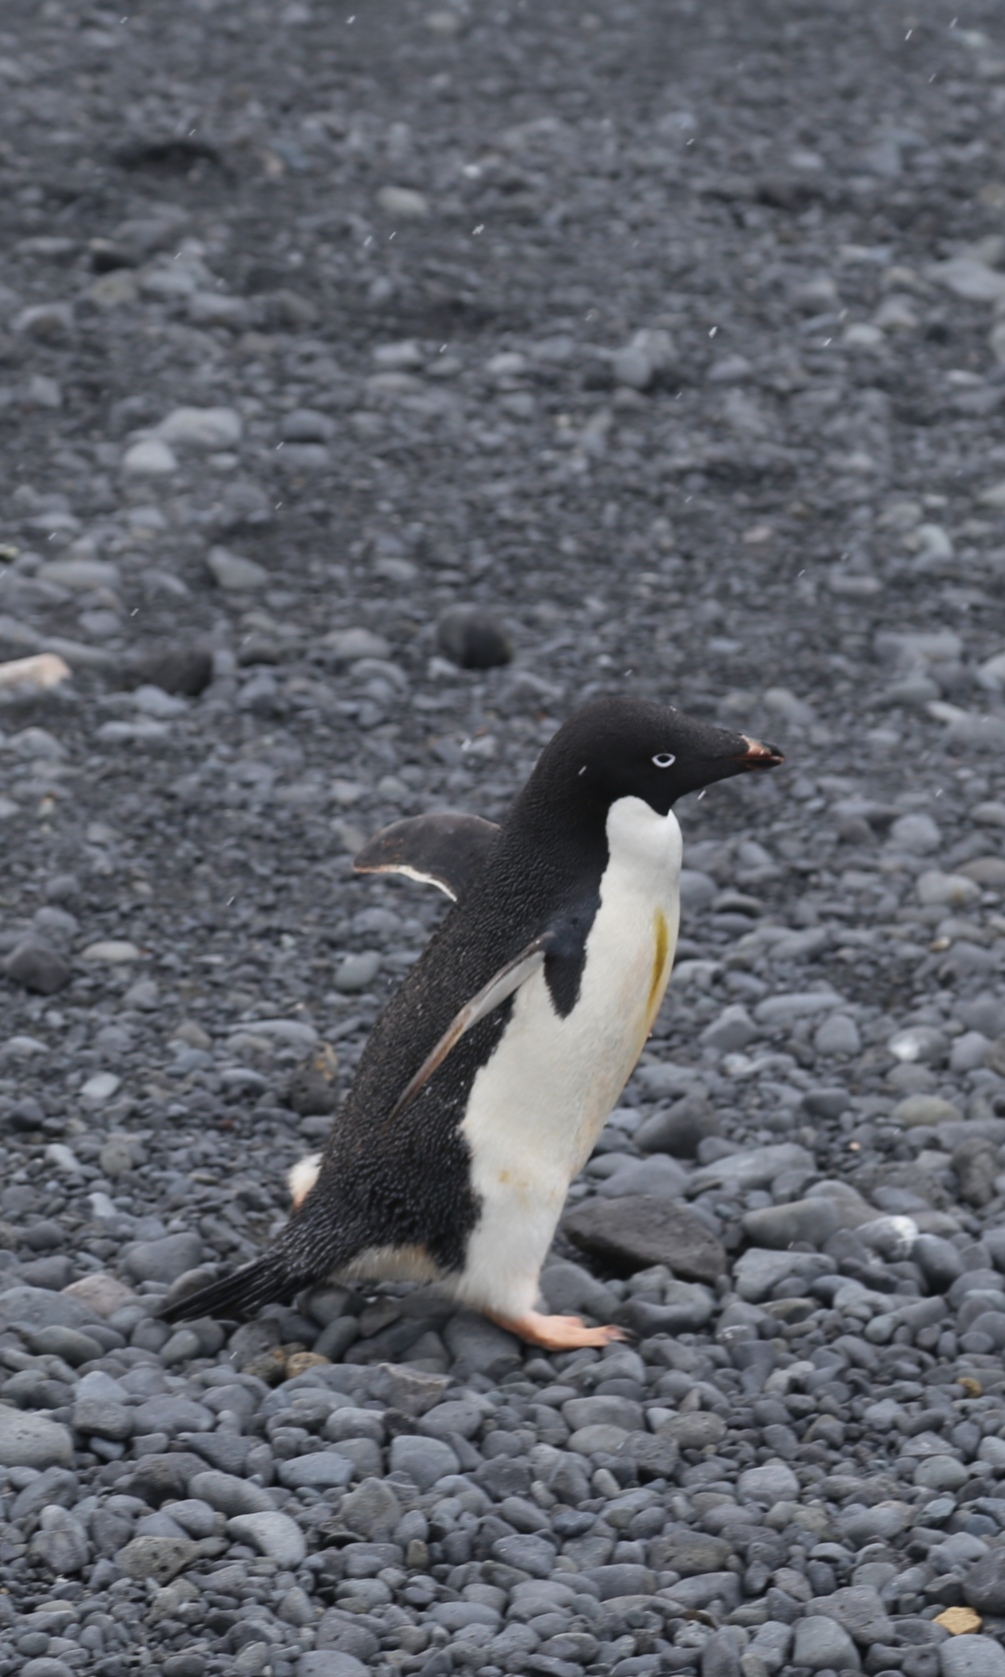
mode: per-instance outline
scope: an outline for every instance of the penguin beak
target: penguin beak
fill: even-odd
[[[740,735],[747,749],[735,759],[741,770],[758,770],[771,768],[784,762],[784,754],[772,745],[763,743],[745,735]]]

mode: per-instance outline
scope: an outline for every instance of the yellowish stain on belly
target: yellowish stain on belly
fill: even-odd
[[[654,918],[654,952],[646,1010],[646,1035],[650,1031],[662,1001],[668,979],[669,927],[663,911],[658,909]]]

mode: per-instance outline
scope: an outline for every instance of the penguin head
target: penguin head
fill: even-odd
[[[675,708],[631,697],[612,697],[594,701],[573,714],[544,749],[528,788],[581,806],[607,809],[621,798],[634,797],[643,801],[659,814],[666,815],[680,797],[743,772],[770,768],[784,761],[782,753],[772,746],[687,716]]]

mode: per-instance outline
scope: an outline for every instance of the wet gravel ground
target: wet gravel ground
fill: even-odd
[[[1001,1677],[1005,1670],[1005,784],[1005,523],[1005,31],[993,5],[614,0],[600,8],[361,3],[360,8],[148,0],[129,15],[61,0],[7,0],[0,21],[0,426],[5,462],[0,657],[58,652],[73,678],[45,695],[5,689],[0,704],[0,1674],[326,1677],[844,1673]],[[447,806],[498,817],[548,735],[580,700],[608,689],[652,694],[781,743],[789,760],[768,782],[723,784],[681,808],[688,871],[678,967],[654,1039],[571,1199],[544,1288],[551,1305],[630,1327],[632,1344],[549,1357],[421,1289],[329,1287],[242,1328],[158,1321],[164,1295],[258,1251],[285,1213],[285,1169],[322,1137],[372,1021],[440,915],[440,899],[403,882],[352,879],[351,853],[389,819]],[[437,623],[457,603],[494,615],[516,653],[509,664],[467,671]]]

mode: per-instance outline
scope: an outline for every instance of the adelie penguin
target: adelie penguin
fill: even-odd
[[[581,708],[552,738],[501,826],[470,816],[430,815],[398,822],[371,841],[354,864],[360,872],[397,872],[438,885],[456,903],[374,1028],[323,1154],[304,1161],[291,1172],[294,1212],[270,1251],[225,1279],[171,1305],[167,1319],[244,1316],[328,1278],[439,1281],[457,1298],[528,1342],[554,1349],[603,1344],[622,1336],[619,1329],[538,1313],[539,1277],[572,1179],[583,1167],[647,1040],[668,984],[678,932],[682,836],[672,808],[681,797],[727,777],[770,768],[783,760],[775,748],[687,717],[659,704],[618,696]]]

